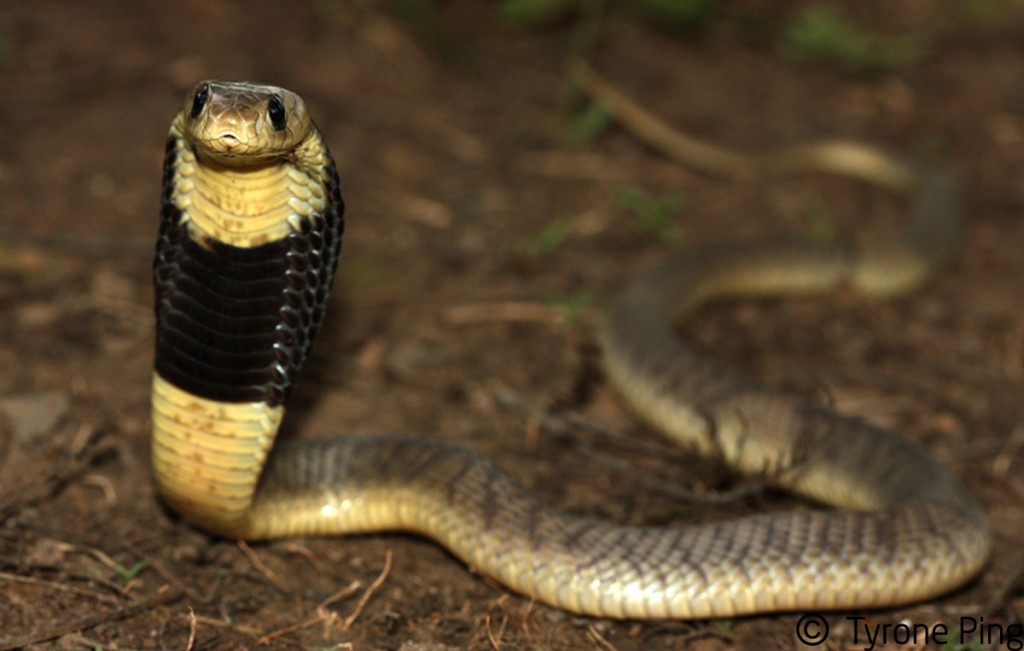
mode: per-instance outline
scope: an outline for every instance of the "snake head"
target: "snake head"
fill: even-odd
[[[283,88],[246,82],[206,80],[195,85],[186,96],[182,113],[184,135],[200,155],[205,155],[227,165],[250,164],[289,155],[310,133],[313,127],[306,105],[298,95]]]

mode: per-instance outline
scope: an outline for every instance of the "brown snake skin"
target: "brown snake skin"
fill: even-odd
[[[155,269],[157,291],[158,353],[154,384],[153,467],[165,501],[185,517],[222,536],[246,539],[404,530],[430,536],[472,567],[521,593],[572,612],[619,618],[710,618],[780,610],[877,607],[927,599],[960,586],[982,569],[992,544],[984,512],[956,478],[925,448],[893,433],[741,378],[677,338],[670,325],[715,297],[781,293],[828,293],[845,284],[882,296],[911,289],[947,257],[957,237],[959,217],[955,186],[941,175],[918,175],[855,144],[845,154],[882,162],[881,181],[915,193],[918,213],[907,231],[891,240],[859,248],[794,240],[724,245],[679,251],[629,285],[608,309],[595,332],[608,378],[638,414],[677,441],[743,472],[762,474],[779,486],[842,510],[804,510],[689,526],[669,527],[621,526],[549,508],[492,463],[467,450],[424,439],[357,436],[273,444],[288,392],[322,317],[322,300],[333,279],[342,211],[333,162],[301,99],[284,89],[247,83],[203,82],[191,90],[171,129],[166,167],[163,222]],[[244,350],[248,341],[264,341],[267,353]]]

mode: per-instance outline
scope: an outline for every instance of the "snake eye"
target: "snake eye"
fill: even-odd
[[[268,115],[275,130],[282,131],[286,128],[286,112],[284,104],[281,98],[276,94],[271,96],[268,102]]]
[[[194,96],[191,111],[191,116],[193,119],[197,118],[207,103],[209,96],[209,84],[202,84],[197,90]]]

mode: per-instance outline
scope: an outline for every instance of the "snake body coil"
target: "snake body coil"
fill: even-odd
[[[153,465],[159,488],[167,503],[189,520],[222,536],[246,538],[404,530],[422,533],[438,541],[476,569],[549,604],[590,615],[647,618],[712,617],[781,610],[883,606],[924,599],[959,586],[980,570],[992,544],[983,511],[962,486],[926,449],[895,434],[764,388],[734,374],[676,340],[669,324],[711,297],[736,294],[829,291],[845,282],[875,293],[900,292],[920,282],[949,250],[958,224],[953,186],[940,177],[921,177],[919,216],[902,238],[859,250],[797,242],[715,248],[677,253],[629,287],[609,310],[597,332],[608,377],[641,415],[676,439],[745,472],[766,473],[782,487],[853,511],[802,511],[680,528],[618,526],[552,510],[489,462],[466,450],[431,441],[387,437],[320,440],[273,445],[288,395],[318,329],[339,253],[343,206],[332,158],[299,97],[281,88],[212,80],[193,87],[171,128],[165,164],[163,210],[154,271],[158,328],[153,393]]]

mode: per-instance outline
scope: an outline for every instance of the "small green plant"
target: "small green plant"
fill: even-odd
[[[648,25],[667,32],[686,33],[701,29],[707,25],[720,5],[720,0],[630,0],[626,2],[615,2],[611,0],[499,0],[498,15],[507,22],[530,29],[543,28],[603,14],[606,8],[610,10],[623,9]]]
[[[602,107],[596,104],[591,104],[582,111],[571,118],[566,125],[566,138],[573,145],[579,147],[592,142],[611,125],[612,121],[611,115]]]
[[[145,561],[139,561],[126,568],[124,566],[118,565],[113,568],[115,577],[122,586],[126,586],[149,564]]]
[[[947,4],[952,6],[959,16],[976,24],[985,24],[994,22],[1009,12],[1012,8],[1007,0],[946,0]]]
[[[822,7],[814,7],[800,12],[785,29],[779,48],[781,55],[792,61],[826,63],[839,66],[843,71],[853,75],[868,76],[875,75],[887,70],[905,68],[918,64],[928,55],[930,49],[924,38],[917,36],[888,37],[869,32],[834,10]]]
[[[817,202],[805,212],[805,220],[808,224],[810,228],[810,237],[817,242],[828,244],[836,242],[836,231],[834,222],[832,217],[824,206]]]
[[[963,636],[960,629],[956,628],[948,638],[948,640],[942,647],[943,651],[984,651],[989,648],[980,643],[976,638],[965,642],[961,641]]]
[[[11,52],[10,42],[7,36],[7,31],[4,26],[0,26],[0,63],[7,61],[11,56]]]
[[[572,222],[568,217],[562,216],[551,221],[537,233],[523,240],[521,246],[529,255],[537,257],[545,256],[555,252],[571,235],[573,228]]]
[[[634,0],[631,4],[632,8],[640,18],[653,27],[669,32],[683,33],[696,31],[707,26],[719,5],[718,0]]]
[[[586,309],[592,305],[594,300],[594,292],[584,290],[571,295],[557,295],[550,298],[549,304],[556,308],[561,313],[567,324],[573,325],[579,322]]]
[[[549,26],[565,20],[572,16],[579,9],[580,0],[502,0],[498,7],[498,13],[504,20],[526,28],[536,28]]]
[[[721,628],[728,633],[732,634],[737,620],[729,618],[731,619],[725,619],[717,621],[717,626]]]
[[[682,206],[683,202],[681,197],[671,194],[658,197],[654,197],[643,190],[632,186],[627,186],[620,190],[618,196],[619,205],[635,215],[643,229],[651,233],[661,242],[668,245],[676,245],[683,237],[678,227],[673,223],[672,219]]]
[[[445,21],[437,2],[433,0],[370,0],[370,4],[390,12],[406,23],[411,32],[419,43],[432,52],[445,64],[464,67],[472,67],[475,59],[466,39],[453,32],[449,23]]]

